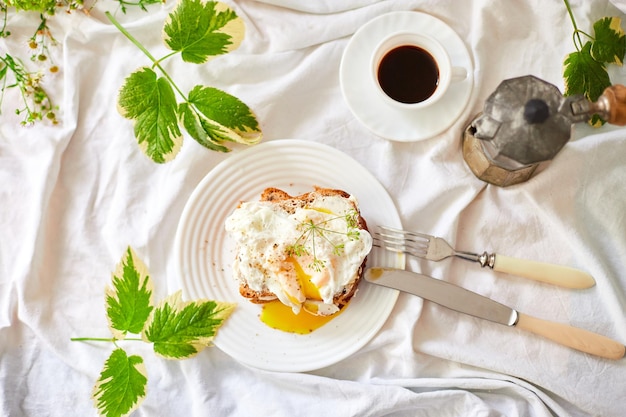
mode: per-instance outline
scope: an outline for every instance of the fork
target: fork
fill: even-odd
[[[577,269],[565,266],[515,258],[495,253],[490,254],[486,252],[479,254],[455,250],[447,241],[442,238],[426,234],[402,230],[383,226],[379,226],[379,232],[374,235],[375,245],[389,251],[401,253],[433,261],[440,261],[452,256],[479,263],[483,267],[488,266],[495,271],[512,274],[547,283],[564,287],[579,289],[588,288],[595,285],[595,280],[590,274]]]

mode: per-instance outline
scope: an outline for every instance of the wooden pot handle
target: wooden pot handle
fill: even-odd
[[[597,103],[601,106],[606,116],[606,121],[611,124],[622,126],[626,125],[626,86],[617,84],[619,85],[613,85],[605,89]]]

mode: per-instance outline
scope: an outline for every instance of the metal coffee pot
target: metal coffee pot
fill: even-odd
[[[595,113],[609,123],[622,126],[626,124],[626,87],[618,84],[607,88],[596,102],[591,102],[581,95],[565,97],[561,94],[557,87],[533,76],[524,76],[503,81],[487,100],[482,113],[475,118],[465,130],[463,138],[463,157],[474,174],[483,181],[502,187],[520,183],[529,179],[540,164],[552,160],[570,139],[573,124],[588,121]]]

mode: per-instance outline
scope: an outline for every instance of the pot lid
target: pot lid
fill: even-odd
[[[472,123],[477,138],[483,140],[492,158],[516,162],[522,165],[528,165],[552,159],[570,139],[573,120],[569,117],[567,111],[561,111],[564,99],[557,87],[536,77],[530,75],[503,81],[485,102],[483,114]]]

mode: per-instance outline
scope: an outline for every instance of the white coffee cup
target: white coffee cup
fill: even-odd
[[[447,91],[451,83],[461,81],[467,78],[467,70],[462,67],[453,67],[446,49],[433,37],[410,32],[396,32],[383,39],[376,47],[371,59],[371,77],[376,89],[383,100],[392,106],[403,109],[415,109],[427,107],[441,99]]]

